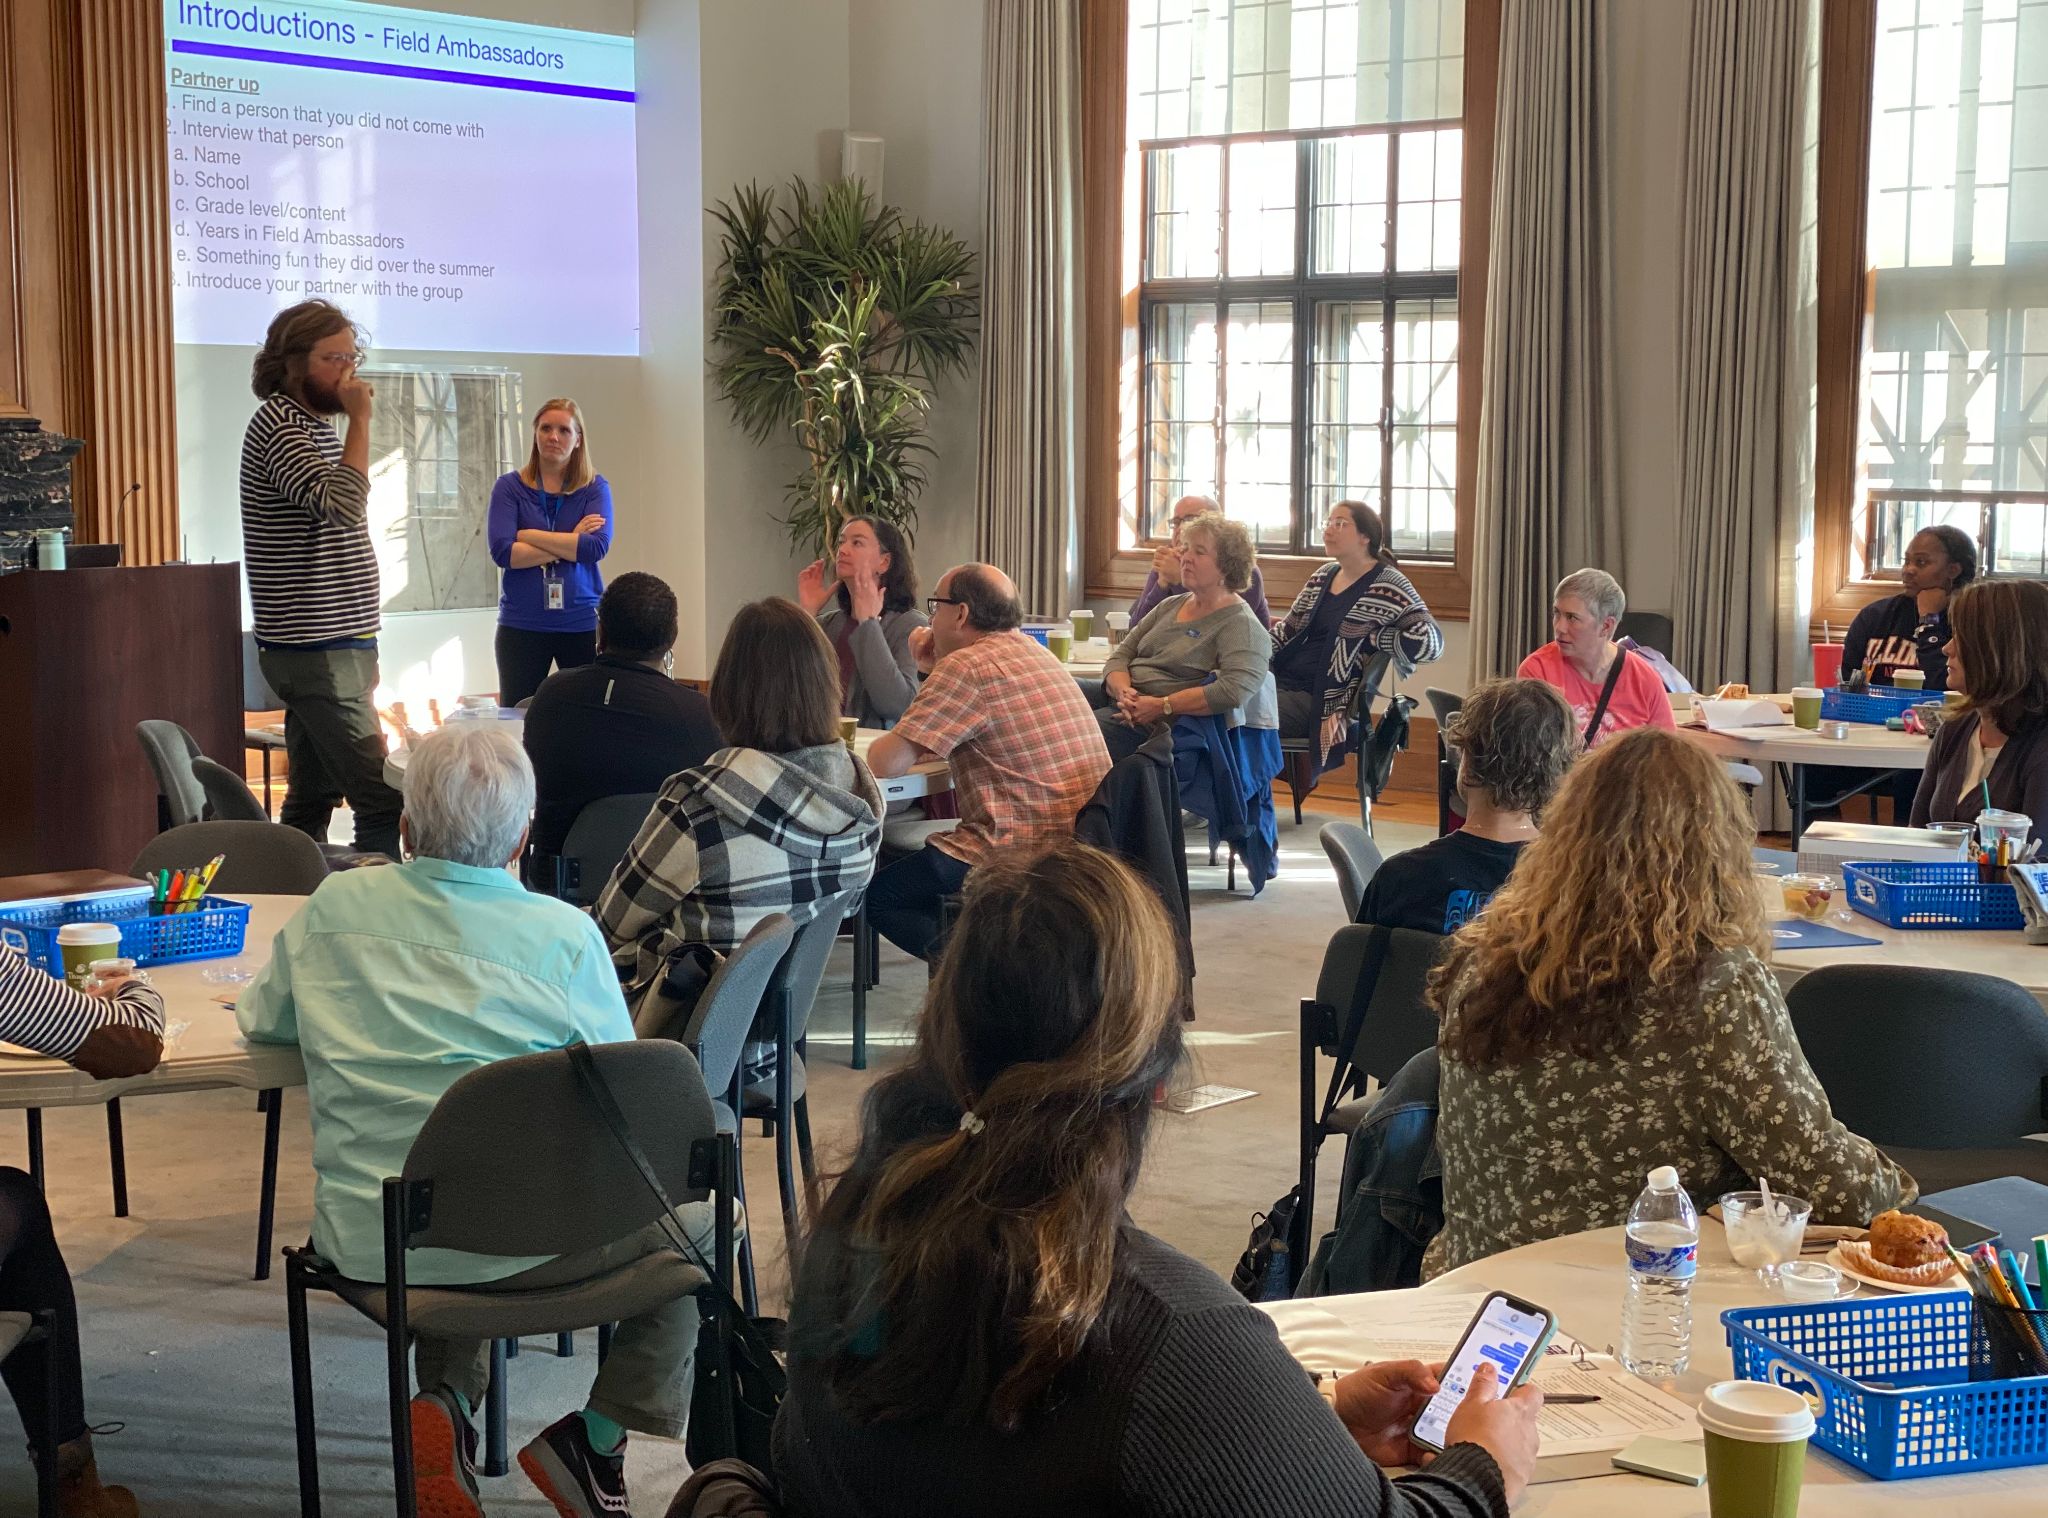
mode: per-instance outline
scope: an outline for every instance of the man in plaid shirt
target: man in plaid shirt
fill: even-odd
[[[1022,616],[1015,586],[999,569],[968,563],[948,571],[926,604],[931,626],[911,633],[911,648],[927,678],[895,728],[875,742],[867,758],[875,775],[894,778],[931,756],[948,759],[961,817],[958,828],[935,837],[918,852],[884,866],[866,895],[870,921],[883,936],[920,959],[929,956],[939,932],[941,899],[960,890],[971,868],[998,847],[1042,845],[1071,834],[1075,816],[1090,799],[1111,765],[1098,723],[1065,664],[1018,629]]]

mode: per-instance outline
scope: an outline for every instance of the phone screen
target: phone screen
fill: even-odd
[[[1444,1447],[1448,1422],[1463,1399],[1480,1364],[1490,1361],[1495,1365],[1503,1394],[1514,1384],[1526,1361],[1541,1349],[1550,1334],[1553,1320],[1546,1314],[1497,1293],[1488,1297],[1448,1363],[1438,1393],[1432,1397],[1415,1423],[1412,1433],[1417,1441],[1439,1450]]]

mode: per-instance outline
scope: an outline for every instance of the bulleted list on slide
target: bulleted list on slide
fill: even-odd
[[[252,345],[278,310],[312,296],[347,308],[381,348],[527,353],[634,354],[638,347],[638,262],[632,41],[627,38],[368,4],[166,0],[168,156],[175,336],[179,342]]]

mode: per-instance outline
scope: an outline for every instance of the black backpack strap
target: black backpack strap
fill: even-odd
[[[1382,925],[1374,925],[1367,960],[1370,975],[1361,974],[1353,993],[1352,1004],[1341,1027],[1335,1059],[1320,1112],[1319,1128],[1326,1128],[1329,1120],[1356,1071],[1351,1054],[1363,1025],[1380,972],[1383,968],[1391,931]]]
[[[1588,749],[1592,746],[1608,708],[1624,664],[1629,655],[1627,650],[1617,645],[1615,650],[1616,656],[1611,665],[1597,703],[1585,732],[1583,741]]]

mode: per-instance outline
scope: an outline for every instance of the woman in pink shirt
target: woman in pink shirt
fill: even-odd
[[[1674,716],[1661,678],[1648,661],[1619,647],[1613,638],[1626,604],[1621,585],[1605,571],[1586,567],[1566,577],[1556,588],[1553,604],[1553,640],[1527,657],[1517,671],[1519,677],[1537,679],[1558,688],[1572,708],[1587,746],[1592,748],[1614,733],[1644,726],[1676,727]],[[1595,723],[1603,691],[1618,659],[1622,662],[1604,709]]]

